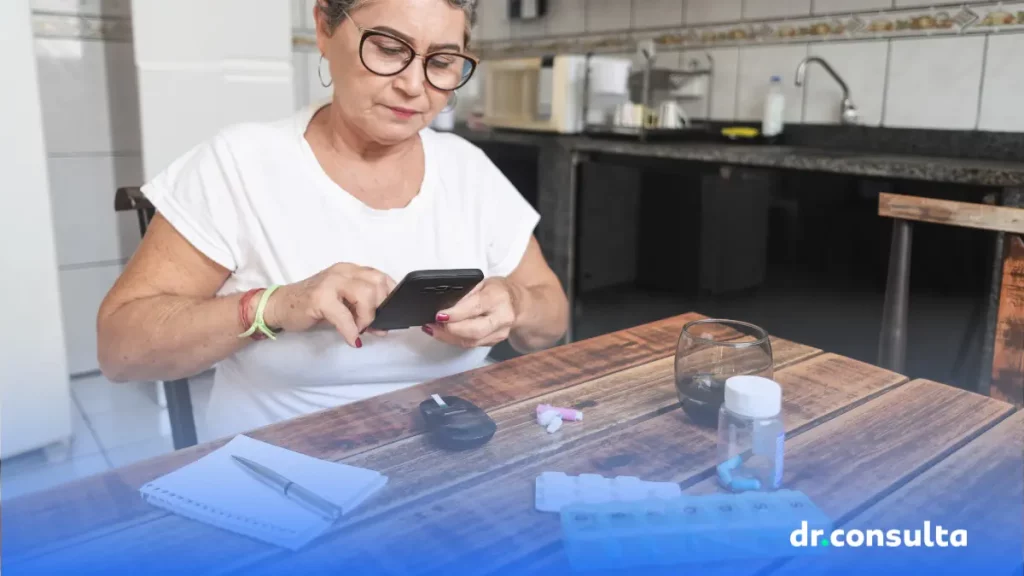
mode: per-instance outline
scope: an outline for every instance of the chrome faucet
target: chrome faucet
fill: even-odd
[[[808,57],[801,62],[797,70],[795,84],[799,87],[803,87],[807,66],[813,62],[817,62],[833,77],[843,90],[842,110],[841,119],[843,124],[857,124],[859,120],[859,112],[852,102],[849,89],[847,85],[844,81],[825,60],[819,57]]]

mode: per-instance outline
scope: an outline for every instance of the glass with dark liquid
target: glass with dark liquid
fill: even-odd
[[[773,379],[773,358],[769,335],[764,329],[749,323],[731,320],[708,319],[688,323],[683,327],[677,346],[675,358],[675,384],[682,409],[696,425],[717,429],[719,410],[724,401],[724,387],[727,379],[736,375],[752,375]]]

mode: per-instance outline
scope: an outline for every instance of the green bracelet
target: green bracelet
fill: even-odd
[[[276,285],[272,285],[264,291],[257,306],[253,323],[251,327],[245,332],[237,336],[240,338],[250,337],[258,330],[268,338],[272,340],[276,340],[276,333],[265,324],[263,316],[268,301],[270,297],[280,286]]]

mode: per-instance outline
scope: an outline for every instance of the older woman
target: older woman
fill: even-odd
[[[216,438],[481,366],[492,346],[506,339],[521,353],[556,344],[567,328],[567,298],[532,235],[540,217],[480,150],[455,135],[434,132],[427,127],[474,71],[477,64],[467,51],[475,0],[320,0],[315,12],[323,82],[334,87],[332,100],[275,123],[234,125],[182,156],[142,189],[159,211],[133,258],[102,304],[98,319],[99,359],[103,372],[113,381],[176,379],[217,367],[206,423],[207,433]],[[428,327],[385,334],[367,331],[376,309],[403,276],[416,269],[479,268],[487,279]]]

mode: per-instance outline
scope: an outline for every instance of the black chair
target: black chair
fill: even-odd
[[[180,379],[163,382],[174,447],[176,451],[197,444],[197,435],[188,379]],[[117,190],[115,196],[115,211],[137,211],[140,233],[144,235],[155,213],[155,208],[144,196],[139,187],[124,187]]]

